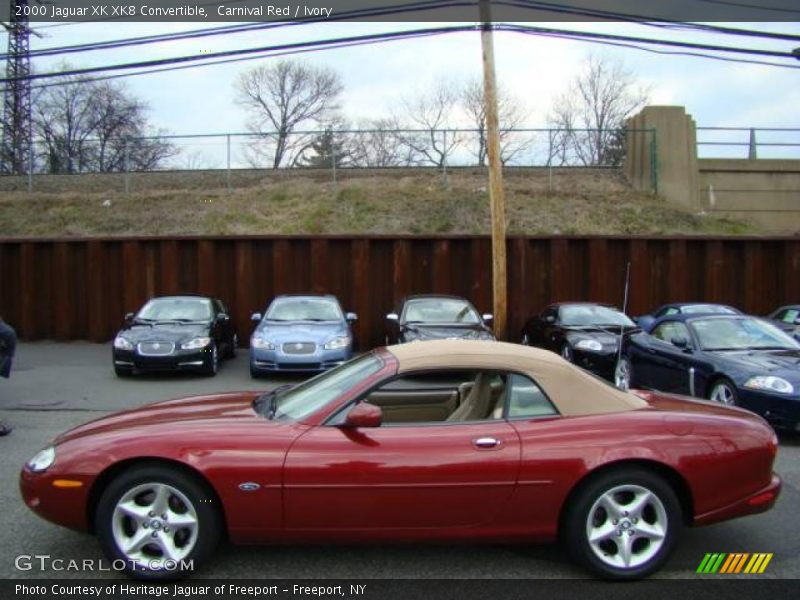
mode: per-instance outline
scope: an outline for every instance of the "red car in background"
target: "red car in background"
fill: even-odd
[[[109,559],[124,562],[130,575],[152,579],[181,576],[208,558],[223,535],[235,543],[492,541],[545,542],[561,538],[575,559],[599,576],[620,579],[642,578],[660,568],[676,545],[681,529],[765,511],[774,504],[782,484],[771,468],[778,448],[775,433],[760,417],[742,410],[684,398],[618,390],[547,351],[496,342],[448,340],[415,343],[375,350],[301,384],[264,393],[229,393],[161,402],[102,418],[67,432],[29,461],[21,473],[21,494],[30,509],[56,524],[96,534]]]

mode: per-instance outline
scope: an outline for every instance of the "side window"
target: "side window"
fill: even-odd
[[[510,374],[507,379],[507,418],[531,418],[558,415],[557,411],[540,387],[527,377],[519,374]]]
[[[661,324],[653,331],[652,335],[657,338],[667,343],[671,343],[673,339],[679,338],[683,338],[688,341],[691,340],[688,328],[682,323],[674,321],[670,321]]]
[[[557,320],[557,309],[552,307],[546,309],[542,312],[540,317],[543,322],[547,322],[549,316],[555,320]]]
[[[671,307],[664,311],[662,316],[669,316],[673,315],[678,314],[680,313],[680,309],[673,307]]]
[[[407,375],[393,380],[372,390],[361,401],[381,407],[384,426],[396,426],[435,423],[452,423],[502,419],[507,376],[493,371],[463,371],[459,370]],[[338,424],[339,418],[329,424]]]
[[[780,315],[776,318],[786,323],[794,324],[798,322],[798,317],[800,317],[800,310],[790,309],[785,311]]]

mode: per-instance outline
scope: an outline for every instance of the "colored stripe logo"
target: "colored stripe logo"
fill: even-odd
[[[696,573],[707,574],[760,574],[765,572],[767,566],[773,557],[773,553],[707,553],[697,569]]]

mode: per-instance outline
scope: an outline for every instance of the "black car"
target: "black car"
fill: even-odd
[[[783,306],[766,317],[776,326],[788,334],[799,340],[800,340],[800,305],[791,305],[787,306]]]
[[[613,381],[619,347],[618,342],[620,335],[637,329],[636,324],[622,312],[612,306],[602,304],[581,302],[551,304],[539,314],[529,319],[522,330],[521,337],[521,344],[540,347],[560,354],[563,358],[608,380]]]
[[[399,302],[394,311],[386,316],[388,328],[385,344],[402,343],[416,341],[438,339],[462,339],[495,340],[494,334],[485,322],[492,320],[492,315],[488,314],[481,315],[468,300],[459,297],[443,295],[416,295],[406,297]]]
[[[626,337],[616,376],[617,386],[623,388],[641,388],[705,398],[728,405],[740,406],[759,414],[777,428],[800,430],[800,344],[764,319],[743,315],[675,315],[658,320],[650,334],[642,332]]]
[[[126,376],[138,371],[197,371],[213,376],[218,371],[219,357],[234,357],[239,340],[228,311],[220,300],[206,297],[194,296],[170,296],[153,298],[144,305],[138,313],[125,315],[125,325],[113,341],[113,361],[115,373],[119,376]]]

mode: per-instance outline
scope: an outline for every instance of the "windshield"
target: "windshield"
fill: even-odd
[[[278,395],[276,409],[276,418],[286,417],[295,420],[300,420],[306,416],[311,414],[356,386],[365,379],[374,374],[382,368],[383,362],[377,355],[370,353],[352,360],[302,383]]]
[[[735,310],[729,307],[723,305],[703,304],[698,305],[690,305],[682,307],[681,312],[688,314],[712,313],[733,314],[737,314]]]
[[[560,314],[561,324],[567,326],[604,326],[602,325],[614,326],[635,327],[633,321],[624,314],[614,309],[605,306],[585,305],[570,305],[560,307]]]
[[[476,324],[481,322],[480,317],[472,306],[465,300],[442,298],[434,299],[420,299],[407,302],[403,322],[442,323],[453,323]]]
[[[709,318],[707,319],[697,319],[690,322],[702,349],[707,350],[773,349],[800,349],[800,345],[787,335],[773,325],[755,318]]]
[[[281,321],[340,321],[343,317],[339,304],[335,300],[324,298],[288,298],[286,299],[278,299],[272,302],[265,316],[266,320]]]
[[[136,319],[151,321],[206,321],[212,319],[212,311],[210,301],[203,298],[160,298],[149,301],[137,314]]]

